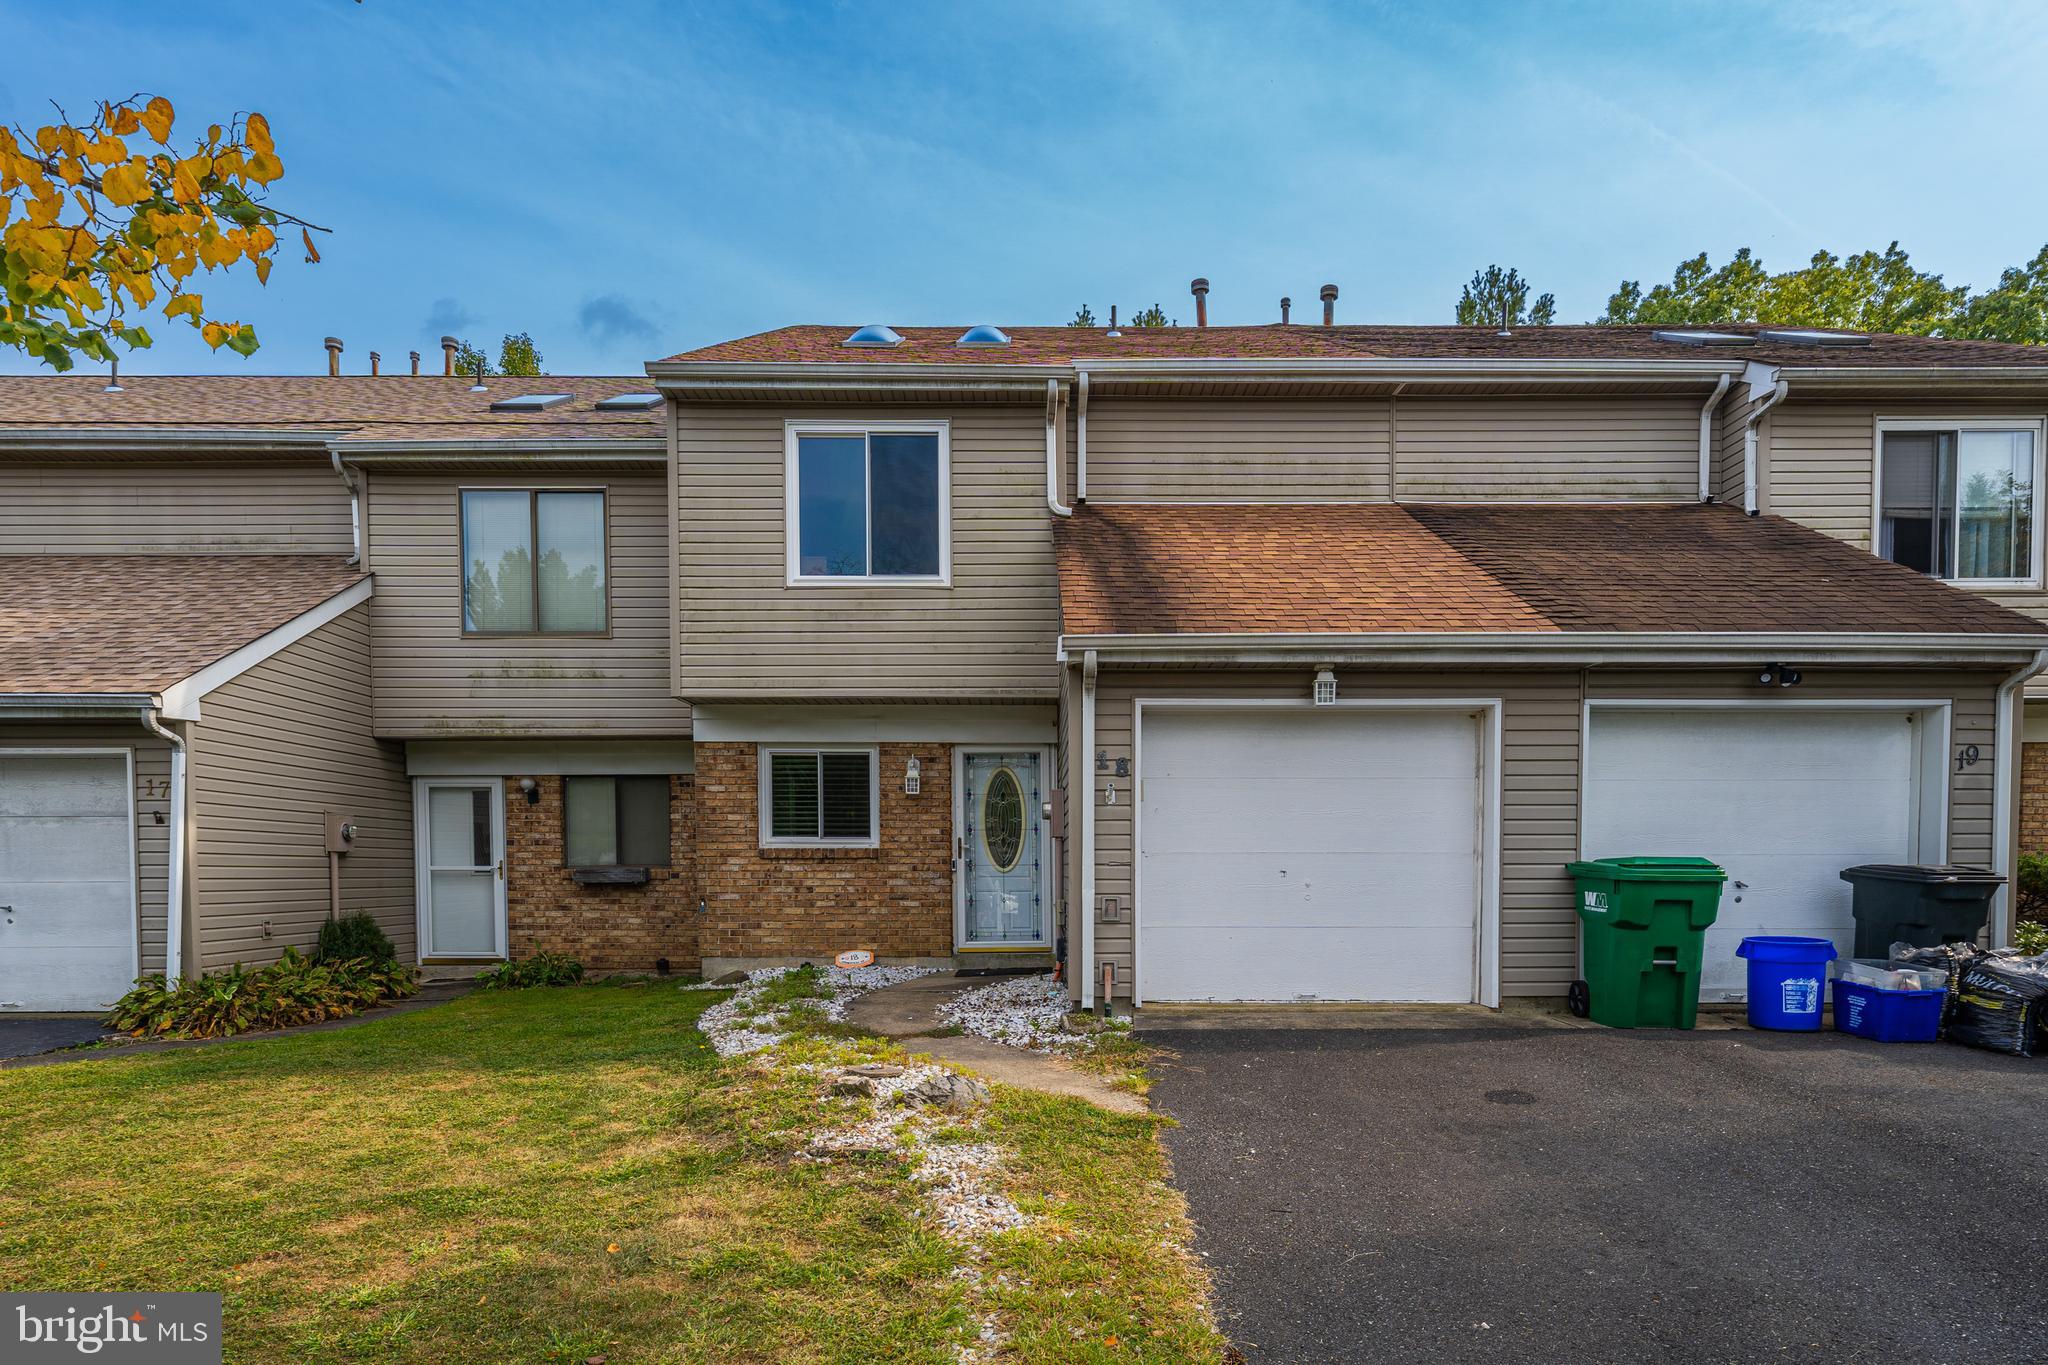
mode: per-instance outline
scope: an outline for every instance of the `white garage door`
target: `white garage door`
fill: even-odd
[[[0,1010],[76,1011],[104,1009],[128,989],[136,973],[134,875],[128,763],[126,754],[40,754],[0,751],[0,910]]]
[[[1747,965],[1734,954],[1742,938],[1753,933],[1831,937],[1845,957],[1852,947],[1851,889],[1838,873],[1855,864],[1914,862],[1920,810],[1915,719],[1910,712],[1730,709],[1726,710],[1606,708],[1593,708],[1585,776],[1583,845],[1588,857],[1691,855],[1709,857],[1729,873],[1716,925],[1706,934],[1702,999],[1743,999]]]
[[[1480,867],[1480,722],[1468,712],[1341,709],[1147,709],[1142,716],[1138,985],[1146,1001],[1471,1001],[1475,999]]]

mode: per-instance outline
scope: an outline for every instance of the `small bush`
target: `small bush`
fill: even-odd
[[[328,1019],[349,1017],[385,999],[412,995],[418,988],[417,971],[400,963],[362,958],[325,962],[288,947],[277,962],[260,968],[235,967],[172,985],[160,973],[143,978],[110,1009],[107,1025],[136,1037],[215,1038],[251,1031],[285,1028]]]
[[[2035,921],[2018,923],[2015,927],[2014,944],[2023,953],[2030,956],[2048,953],[2048,924]]]
[[[543,951],[524,959],[504,963],[482,972],[473,981],[479,989],[503,989],[570,985],[581,981],[585,970],[579,960],[564,955]]]
[[[325,961],[344,961],[358,959],[387,962],[396,960],[395,947],[370,914],[359,910],[325,922],[320,929],[313,957]]]

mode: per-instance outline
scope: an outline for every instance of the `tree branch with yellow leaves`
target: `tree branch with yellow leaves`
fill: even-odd
[[[198,274],[248,265],[266,283],[286,225],[298,227],[308,264],[320,261],[311,233],[329,231],[267,204],[267,188],[284,174],[266,119],[254,111],[208,127],[183,156],[172,146],[173,107],[167,99],[138,94],[118,103],[102,103],[93,121],[77,124],[58,106],[56,122],[35,129],[0,127],[0,345],[19,347],[59,371],[71,369],[76,354],[111,362],[116,341],[133,350],[151,345],[148,330],[130,319],[151,309],[195,326],[209,346],[249,355],[259,347],[253,326],[208,315],[203,295],[192,288]]]

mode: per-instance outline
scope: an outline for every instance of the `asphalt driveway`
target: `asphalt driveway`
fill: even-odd
[[[1218,1285],[1223,1328],[1252,1362],[1482,1361],[2037,1360],[2048,1342],[2048,1285],[2040,1255],[2048,1233],[2048,1060],[2001,1057],[1945,1044],[1886,1047],[1836,1035],[1622,1033],[1598,1029],[1471,1027],[1427,1030],[1177,1031],[1148,1036],[1178,1055],[1154,1067],[1153,1104],[1181,1122],[1167,1134],[1177,1182],[1187,1193]]]
[[[0,1015],[0,1059],[29,1056],[95,1041],[107,1033],[96,1016],[76,1015]]]

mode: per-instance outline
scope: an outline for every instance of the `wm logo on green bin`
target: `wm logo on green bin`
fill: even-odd
[[[1583,906],[1586,911],[1592,913],[1606,913],[1609,909],[1608,897],[1607,893],[1599,891],[1585,891],[1583,895]]]

